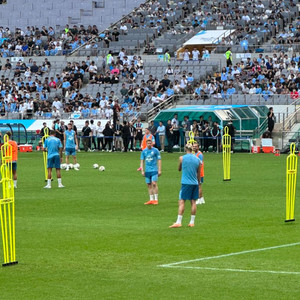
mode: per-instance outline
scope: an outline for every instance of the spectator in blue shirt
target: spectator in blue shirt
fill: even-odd
[[[227,95],[231,95],[236,93],[236,89],[231,85],[229,85],[229,88],[227,90]]]

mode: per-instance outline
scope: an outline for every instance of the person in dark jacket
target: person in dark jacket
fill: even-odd
[[[166,133],[168,145],[168,153],[172,153],[173,145],[173,125],[171,124],[171,120],[168,120],[167,122],[166,129]]]
[[[103,131],[104,139],[105,140],[104,147],[103,146],[104,150],[108,144],[108,148],[107,151],[108,151],[112,152],[112,148],[113,136],[114,132],[110,125],[110,122],[107,122]]]
[[[124,152],[127,152],[129,143],[130,135],[131,135],[129,126],[128,125],[126,121],[124,121],[123,124],[122,131],[122,135],[124,148]]]
[[[225,126],[228,127],[228,133],[231,137],[231,152],[233,153],[235,141],[235,136],[236,130],[234,126],[232,121],[229,121],[227,125]]]

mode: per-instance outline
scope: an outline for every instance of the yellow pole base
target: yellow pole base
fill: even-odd
[[[3,263],[2,265],[3,267],[10,266],[18,264],[18,261],[13,261],[15,262]]]

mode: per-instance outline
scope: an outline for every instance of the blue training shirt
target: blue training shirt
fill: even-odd
[[[199,184],[197,175],[198,169],[199,166],[201,162],[199,158],[192,154],[187,154],[183,156],[182,163],[182,172],[181,183],[184,184],[193,185],[197,185]]]
[[[60,140],[60,139],[57,138],[53,136],[51,136],[47,138],[44,143],[44,148],[47,148],[48,152],[48,159],[58,155],[59,157],[59,149],[62,148],[62,144]]]
[[[73,148],[71,149],[75,148],[76,144],[75,143],[75,131],[73,130],[67,130],[66,132],[65,130],[66,139],[66,143],[65,147],[68,148]]]
[[[161,160],[161,156],[159,150],[156,148],[153,147],[150,149],[147,148],[142,151],[141,156],[141,160],[145,160],[145,172],[158,172],[157,160]]]

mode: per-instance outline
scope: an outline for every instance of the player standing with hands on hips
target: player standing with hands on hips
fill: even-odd
[[[141,172],[145,179],[148,189],[150,200],[143,204],[148,205],[158,205],[158,188],[157,184],[158,178],[161,174],[161,157],[160,153],[158,149],[153,147],[153,143],[151,137],[146,140],[147,148],[142,151],[140,161],[140,166]],[[144,167],[144,160],[145,162],[145,170]]]
[[[74,168],[77,172],[79,169],[77,164],[76,151],[77,149],[78,151],[78,140],[75,132],[72,128],[72,124],[70,122],[68,125],[68,131],[67,129],[64,133],[64,144],[66,159],[66,165],[67,163],[66,171],[69,171],[70,166],[69,163],[69,159],[70,155],[72,155],[74,163]]]
[[[60,188],[64,188],[61,181],[61,172],[60,165],[62,158],[62,151],[63,147],[61,142],[60,139],[56,138],[55,135],[56,134],[54,130],[50,130],[50,137],[47,138],[44,143],[44,151],[48,152],[47,158],[47,162],[48,174],[47,184],[44,188],[50,189],[51,188],[52,168],[56,168],[56,171],[58,183],[58,187]]]
[[[187,143],[185,147],[186,153],[185,155],[179,158],[179,165],[178,170],[182,171],[181,184],[181,189],[179,195],[179,204],[177,221],[172,225],[171,224],[170,228],[177,228],[182,227],[182,219],[185,207],[185,201],[190,199],[191,203],[191,218],[188,227],[194,227],[194,222],[197,208],[196,206],[196,202],[199,196],[199,185],[201,178],[200,172],[202,163],[200,159],[193,154],[193,144]]]

